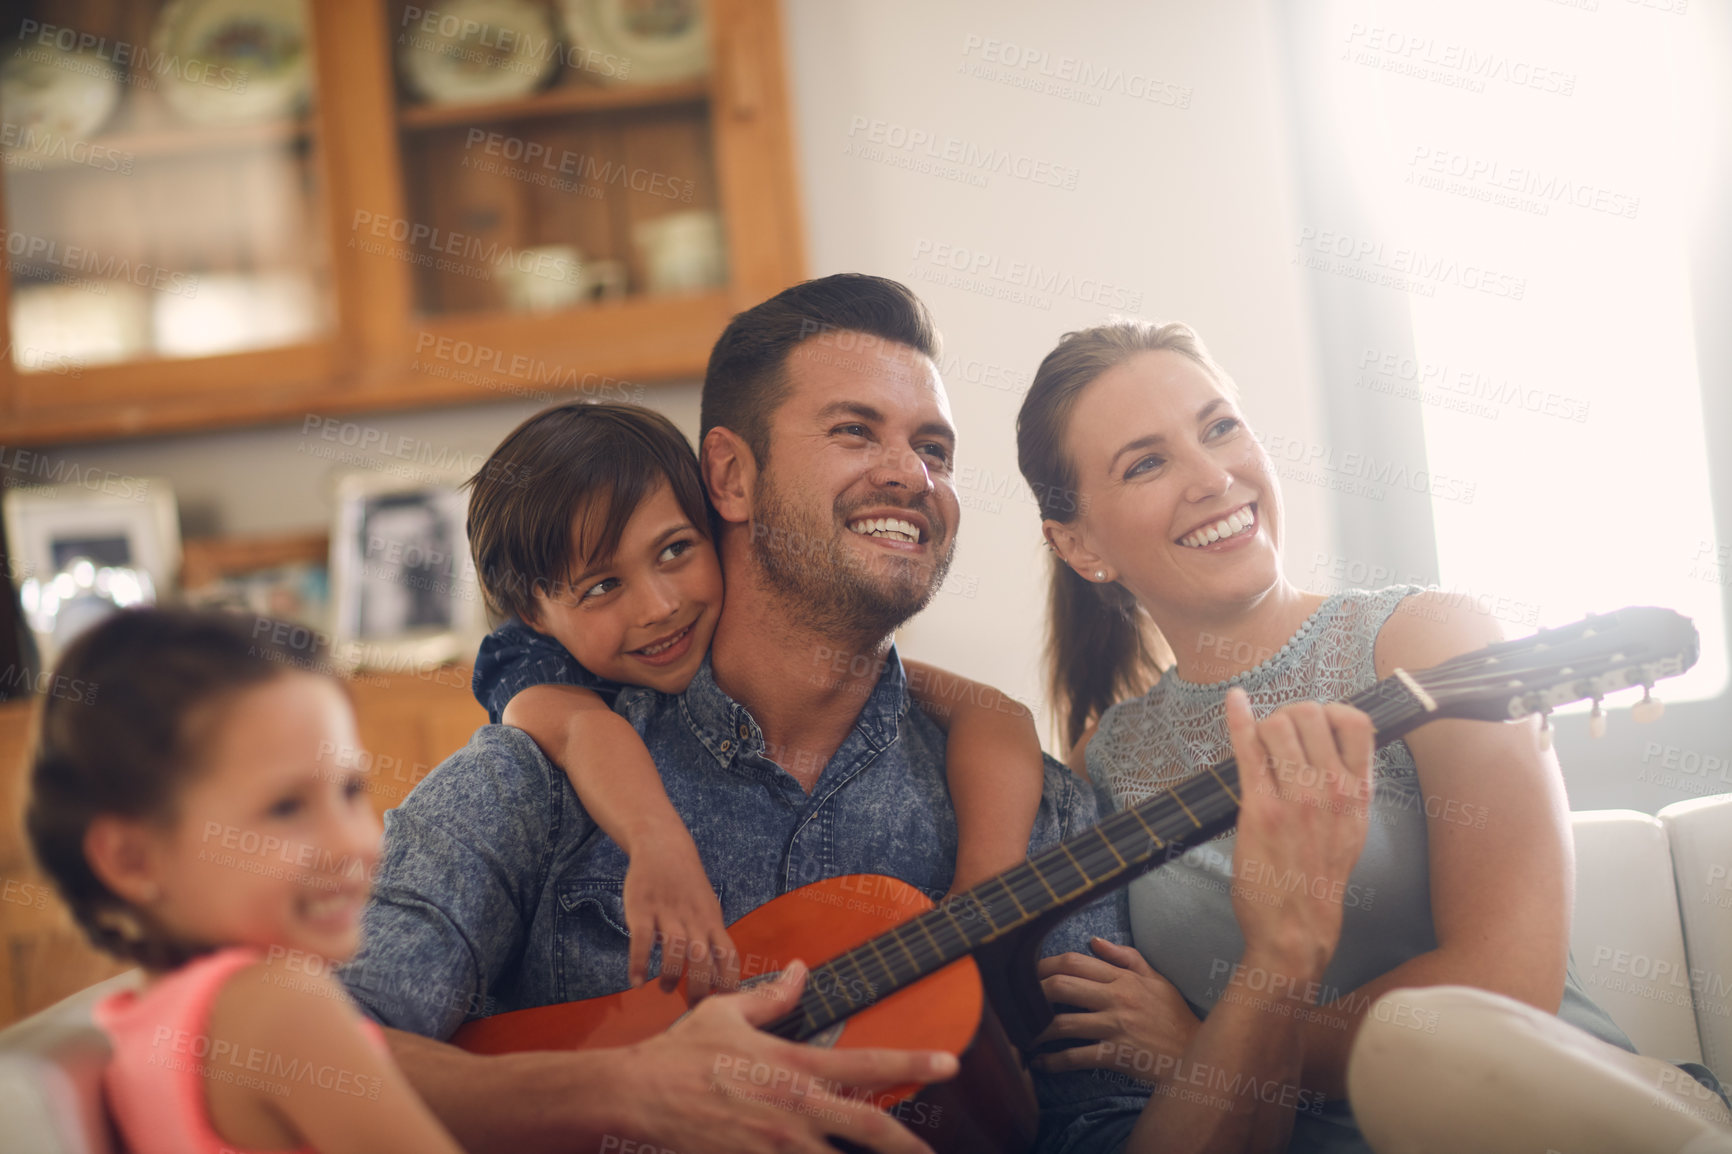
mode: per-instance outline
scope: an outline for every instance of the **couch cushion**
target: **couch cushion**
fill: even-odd
[[[1613,1018],[1643,1054],[1674,1061],[1702,1061],[1669,844],[1664,827],[1655,817],[1629,809],[1572,813],[1577,865],[1575,908],[1571,936],[1572,955],[1585,992]]]
[[[91,1006],[108,994],[139,985],[140,971],[133,970],[92,986],[0,1032],[0,1117],[6,1120],[5,1150],[19,1154],[113,1154],[120,1149],[104,1109],[101,1080],[110,1052],[109,1040],[92,1019]]]
[[[1695,1012],[1705,1063],[1725,1082],[1732,1082],[1732,795],[1720,795],[1676,803],[1661,810],[1658,816],[1666,831],[1673,859]]]

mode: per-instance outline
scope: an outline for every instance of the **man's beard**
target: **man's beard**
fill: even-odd
[[[887,551],[869,560],[858,557],[843,538],[854,535],[845,525],[852,513],[838,509],[835,522],[808,515],[786,500],[767,471],[761,474],[750,537],[752,554],[767,586],[783,596],[803,623],[826,637],[879,639],[886,636],[926,606],[943,582],[951,562],[955,540],[931,563]],[[920,508],[935,538],[942,526],[927,508]],[[879,500],[855,506],[882,508],[896,503]]]

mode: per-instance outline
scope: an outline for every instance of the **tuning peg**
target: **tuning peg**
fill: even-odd
[[[1631,717],[1636,723],[1643,724],[1651,723],[1660,719],[1664,711],[1664,704],[1651,696],[1651,686],[1644,685],[1644,699],[1631,707]]]
[[[1553,744],[1553,732],[1549,722],[1550,710],[1545,710],[1540,713],[1541,727],[1538,735],[1539,747],[1542,752],[1551,751]]]
[[[1604,737],[1607,727],[1607,720],[1599,698],[1595,698],[1588,725],[1589,736],[1594,739],[1599,739]]]

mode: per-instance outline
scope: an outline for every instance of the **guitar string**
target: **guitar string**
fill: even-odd
[[[1131,867],[1113,850],[1140,841],[1130,860],[1140,864],[1163,850],[1154,845],[1161,832],[1151,832],[1133,811],[1121,811],[1087,831],[1096,837],[1077,836],[1067,852],[1056,847],[972,889],[958,899],[980,907],[992,931],[978,937],[967,933],[945,905],[926,912],[882,934],[908,955],[914,969],[904,971],[899,963],[884,964],[880,952],[866,943],[816,968],[835,978],[844,965],[852,965],[867,984],[864,1001],[844,995],[841,1013],[824,993],[824,976],[814,976],[814,989],[803,990],[797,1012],[819,1029],[950,963],[981,943],[1030,918],[1023,910],[1059,907],[1079,892]],[[1412,695],[1396,683],[1380,683],[1354,698],[1383,698],[1363,702],[1379,729],[1413,712]],[[1231,813],[1232,805],[1222,814],[1212,814],[1211,804],[1227,797],[1206,769],[1151,801],[1167,801],[1184,788],[1203,785],[1201,797],[1180,797],[1192,807],[1211,811],[1203,826]],[[982,891],[995,882],[1018,906],[1017,916],[993,905]],[[1167,809],[1167,844],[1200,827],[1179,822],[1174,809]],[[1076,878],[1076,885],[1066,885],[1050,867],[1059,865]],[[949,948],[933,948],[940,935],[949,941]],[[813,1002],[823,1002],[823,1014],[816,1014]],[[840,989],[840,982],[830,981],[831,989]]]
[[[879,936],[888,938],[909,958],[914,970],[904,975],[896,964],[876,966],[889,990],[945,966],[980,943],[1029,918],[1028,909],[1063,905],[1070,897],[1162,852],[1154,834],[1140,821],[1114,821],[1132,815],[1127,811],[1102,821],[1092,831],[1093,839],[1080,835],[1059,847],[1068,861],[1065,872],[1076,876],[1077,887],[1068,888],[1050,867],[1064,864],[1057,855],[1042,855],[964,894],[950,907],[926,912]],[[1427,691],[1444,691],[1499,681],[1518,681],[1525,668],[1515,663],[1489,670],[1486,650],[1444,661],[1414,676]],[[1378,730],[1412,712],[1411,695],[1387,678],[1353,699],[1370,713]],[[985,938],[976,938],[955,921],[953,907],[964,903],[978,911],[991,928]],[[1537,652],[1554,643],[1551,638],[1536,645],[1530,637],[1490,648],[1492,660],[1510,651]],[[1019,916],[1001,908],[997,912],[981,889],[995,881],[1018,908]],[[829,964],[838,967],[845,959],[871,984],[862,963],[874,954],[860,955],[853,951]],[[1177,786],[1159,796],[1187,809],[1187,800]],[[1129,838],[1139,843],[1127,861],[1120,847],[1130,848]],[[1555,658],[1549,663],[1533,662],[1532,668],[1555,667]],[[1211,788],[1205,797],[1219,799],[1220,792]],[[1194,829],[1210,822],[1198,822],[1193,814]],[[1051,902],[1043,901],[1040,890],[1045,890]],[[1206,780],[1201,773],[1190,781]]]
[[[1171,808],[1166,814],[1170,837],[1149,831],[1134,810],[1120,811],[1071,840],[1078,844],[1063,843],[959,896],[958,900],[980,908],[992,931],[983,937],[971,936],[943,905],[874,937],[888,940],[908,956],[913,968],[905,971],[899,963],[887,963],[871,940],[814,969],[814,988],[803,991],[796,1012],[815,1029],[829,1024],[950,963],[1008,928],[1031,919],[995,909],[981,891],[995,882],[1022,909],[1047,909],[1065,904],[1077,894],[1160,853],[1154,839],[1168,844],[1233,812],[1236,804],[1215,815],[1210,803],[1229,796],[1206,769],[1143,804],[1177,800],[1195,810],[1208,810],[1210,817],[1172,832],[1178,816]],[[1379,731],[1413,713],[1412,695],[1396,682],[1385,680],[1351,699],[1365,708]],[[823,989],[827,977],[833,990],[841,991],[842,983],[834,980],[844,965],[852,966],[867,986],[864,1000],[842,995],[845,1007],[838,1013]],[[1077,883],[1070,887],[1052,871],[1059,864]],[[1186,797],[1180,792],[1198,784],[1205,788],[1199,797]],[[1122,852],[1133,841],[1141,843],[1126,864]],[[949,948],[933,948],[941,934]],[[807,998],[823,1003],[821,1015]]]

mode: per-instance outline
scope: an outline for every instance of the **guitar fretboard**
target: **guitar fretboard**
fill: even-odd
[[[765,1029],[784,1037],[802,1041],[988,944],[1041,919],[1054,919],[1231,828],[1239,810],[1239,771],[1231,757],[1126,810],[1112,814],[1093,827],[811,970],[797,1008]],[[1347,701],[1371,716],[1380,747],[1425,721],[1428,710],[1400,680],[1391,676]]]

